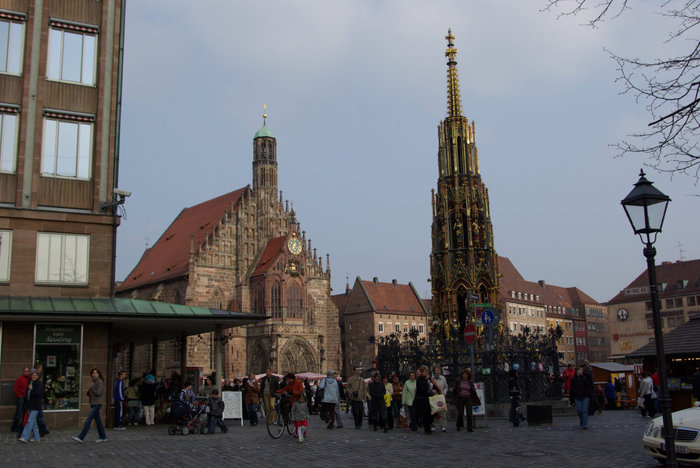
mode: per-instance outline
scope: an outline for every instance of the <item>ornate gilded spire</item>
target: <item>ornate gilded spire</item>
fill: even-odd
[[[266,120],[267,116],[266,111],[267,105],[265,104],[263,104],[263,117],[264,121],[263,124],[265,127],[266,123]]]
[[[448,46],[445,55],[448,59],[447,63],[448,67],[447,75],[448,89],[448,117],[460,117],[462,113],[461,110],[461,97],[460,93],[458,73],[456,65],[457,65],[455,58],[458,51],[454,46],[453,42],[455,37],[449,28],[448,35],[444,37],[448,42]]]

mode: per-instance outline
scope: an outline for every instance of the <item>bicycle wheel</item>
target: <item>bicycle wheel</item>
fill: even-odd
[[[284,431],[284,426],[285,426],[282,414],[275,409],[271,410],[266,418],[267,426],[267,430],[270,436],[276,439],[280,437]]]
[[[290,414],[287,414],[285,419],[285,425],[288,433],[293,436],[295,435],[295,430]]]

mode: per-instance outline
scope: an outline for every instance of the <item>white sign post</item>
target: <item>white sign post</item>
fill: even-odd
[[[481,402],[481,406],[472,406],[473,417],[480,416],[484,416],[485,428],[487,426],[486,402],[484,392],[484,382],[479,382],[475,384],[475,390],[478,397]],[[466,415],[466,408],[465,410],[465,417]]]
[[[222,399],[225,403],[225,407],[223,417],[224,420],[229,419],[240,419],[241,423],[241,426],[243,426],[242,392],[238,391],[224,391],[222,394]]]

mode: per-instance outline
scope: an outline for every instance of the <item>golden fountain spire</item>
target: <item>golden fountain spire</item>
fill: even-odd
[[[263,125],[266,125],[266,120],[267,116],[266,111],[267,105],[265,104],[263,104],[263,112],[264,110],[263,116],[262,114],[264,120]]]
[[[460,117],[462,113],[461,110],[461,97],[459,87],[459,81],[457,67],[456,68],[457,63],[455,58],[458,51],[454,46],[453,42],[455,37],[449,28],[448,35],[444,37],[448,42],[448,46],[445,55],[448,59],[447,63],[448,67],[447,75],[448,89],[448,117]]]

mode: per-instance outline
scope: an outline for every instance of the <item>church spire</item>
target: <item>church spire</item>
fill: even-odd
[[[445,55],[448,59],[447,63],[448,67],[447,74],[447,83],[448,87],[447,91],[448,95],[448,117],[460,117],[462,113],[461,108],[461,98],[460,94],[458,73],[456,65],[457,65],[455,58],[458,51],[454,46],[453,42],[455,37],[449,28],[448,35],[444,37],[448,42],[447,51],[446,49]]]

